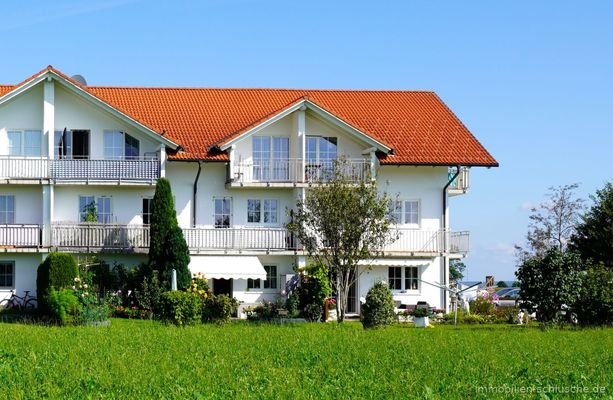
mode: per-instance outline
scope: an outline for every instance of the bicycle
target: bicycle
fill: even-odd
[[[37,298],[29,295],[30,291],[24,291],[26,295],[22,297],[17,295],[15,290],[11,290],[11,297],[0,301],[0,309],[19,309],[32,310],[36,309],[38,305]]]

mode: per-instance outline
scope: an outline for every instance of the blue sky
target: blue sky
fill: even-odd
[[[471,231],[471,253],[466,260],[469,279],[481,279],[488,273],[499,279],[512,279],[515,266],[512,245],[524,241],[530,206],[542,201],[549,186],[580,182],[579,196],[586,197],[610,180],[613,145],[613,1],[529,1],[465,2],[453,1],[311,1],[295,2],[271,1],[183,1],[165,2],[128,0],[43,2],[28,0],[2,0],[0,83],[16,83],[50,64],[70,75],[80,73],[93,85],[415,89],[435,90],[502,165],[495,169],[472,169],[470,194],[452,198],[452,228]]]

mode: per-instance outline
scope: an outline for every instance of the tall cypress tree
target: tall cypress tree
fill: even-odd
[[[188,267],[190,261],[188,248],[181,229],[178,225],[170,183],[167,179],[161,178],[157,181],[155,194],[153,199],[150,229],[150,242],[148,267],[150,271],[158,271],[161,283],[166,287],[170,288],[170,275],[172,269],[177,269],[178,287],[183,290],[189,283],[190,275]]]

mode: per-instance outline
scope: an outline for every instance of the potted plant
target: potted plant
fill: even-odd
[[[336,299],[334,298],[329,298],[326,302],[327,312],[327,316],[328,316],[327,320],[336,321],[337,319],[336,303]]]
[[[417,307],[413,312],[414,320],[416,328],[417,327],[425,327],[429,326],[429,316],[430,312],[428,308],[424,307]]]

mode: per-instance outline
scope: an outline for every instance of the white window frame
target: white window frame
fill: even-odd
[[[233,227],[233,198],[226,196],[220,196],[216,197],[213,197],[213,227],[219,229],[228,229]],[[229,216],[229,226],[217,226],[216,221],[217,217],[216,206],[216,202],[219,200],[229,200],[229,214],[226,214]],[[227,215],[222,213],[221,212],[220,216]]]
[[[252,226],[259,226],[276,227],[280,226],[280,200],[277,198],[248,198],[247,201],[247,208],[246,212],[247,216],[246,221],[247,225]],[[266,206],[266,202],[272,202],[276,202],[276,222],[265,222]],[[259,201],[259,221],[249,221],[249,201]]]
[[[394,293],[399,294],[397,293],[419,294],[421,291],[421,268],[418,266],[388,266],[388,288]],[[400,288],[395,287],[392,280],[390,278],[391,268],[400,268],[400,277],[395,278],[400,280]],[[407,280],[411,278],[411,287],[407,288]],[[415,276],[408,276],[413,270],[416,274]]]
[[[98,195],[86,194],[82,194],[78,196],[78,219],[79,223],[86,223],[83,217],[85,212],[81,207],[81,198],[93,198],[93,201],[96,207],[96,223],[103,224],[112,224],[115,222],[113,220],[115,216],[114,213],[113,196],[109,195]],[[108,215],[110,219],[106,222],[102,222],[100,216],[99,205],[100,199],[109,199],[109,203],[110,213],[105,213],[102,215]]]
[[[140,156],[140,140],[124,131],[111,129],[103,131],[103,152],[105,160],[123,160],[138,159]],[[138,156],[130,156],[126,155],[127,136],[133,139],[138,143]],[[111,138],[112,143],[107,143],[107,138]]]
[[[13,260],[0,260],[0,265],[11,265],[12,269],[10,276],[11,276],[11,281],[12,285],[8,286],[0,286],[0,290],[11,290],[15,288],[15,278],[16,274],[15,267],[15,261]],[[0,274],[3,276],[9,275],[0,269]]]
[[[412,228],[419,229],[421,225],[421,199],[393,199],[389,207],[390,212],[390,216],[393,222],[403,227],[408,228]],[[417,213],[416,222],[407,221],[407,203],[416,203]]]
[[[142,196],[141,199],[141,221],[143,225],[148,225],[150,224],[151,220],[153,201],[153,196]],[[148,213],[145,213],[143,208],[145,199],[146,200],[148,200],[149,204],[149,208]],[[149,224],[145,224],[145,215],[148,215],[149,223]]]
[[[6,216],[4,219],[6,222],[1,225],[8,225],[15,224],[16,216],[16,207],[15,196],[13,195],[0,195],[0,198],[5,198],[3,202],[0,202],[6,204],[8,200],[8,198],[12,198],[12,210],[4,209],[0,209],[0,214],[2,214]]]
[[[42,157],[42,131],[34,129],[8,129],[7,132],[8,150],[9,156],[14,157],[30,157],[37,158]],[[26,146],[26,136],[33,133],[37,135],[38,141],[38,146],[33,148],[38,150],[32,154],[26,154],[26,149],[30,149],[31,147]],[[19,148],[18,148],[16,153],[11,154],[10,138],[11,134],[18,134],[20,138]]]
[[[290,145],[289,137],[283,136],[277,136],[264,135],[260,136],[252,136],[252,143],[253,179],[257,181],[283,181],[289,179],[289,167]],[[260,141],[261,145],[266,144],[267,150],[262,150],[263,148],[256,150],[256,141]],[[288,145],[284,152],[280,147],[283,142]],[[268,154],[266,159],[259,155]]]
[[[266,279],[247,279],[247,291],[266,292],[277,292],[280,284],[279,279],[279,265],[275,264],[268,263],[263,266],[266,271],[267,275]],[[265,287],[267,282],[272,279],[274,279],[275,287]],[[269,274],[267,267],[275,269],[274,277]]]

